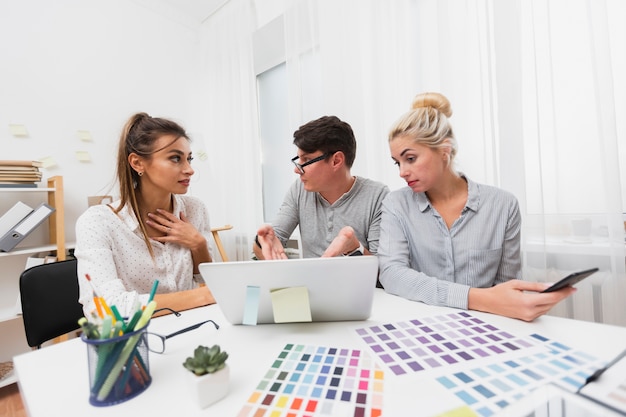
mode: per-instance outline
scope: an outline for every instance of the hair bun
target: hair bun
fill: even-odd
[[[415,96],[413,100],[411,108],[414,110],[421,108],[431,107],[437,110],[442,113],[447,117],[451,117],[452,111],[449,100],[446,97],[439,93],[433,92],[427,92],[425,93],[421,93]]]

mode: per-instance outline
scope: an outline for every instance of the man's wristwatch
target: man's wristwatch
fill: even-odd
[[[343,256],[360,256],[364,254],[364,247],[362,243],[360,241],[359,243],[359,247],[352,251],[347,253],[344,253]]]

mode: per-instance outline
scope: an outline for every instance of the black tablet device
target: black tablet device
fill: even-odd
[[[569,275],[559,281],[541,292],[544,293],[556,291],[561,289],[567,286],[572,286],[580,281],[585,278],[591,275],[599,270],[598,268],[593,268],[587,270],[576,272]]]

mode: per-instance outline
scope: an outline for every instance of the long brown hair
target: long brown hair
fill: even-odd
[[[124,126],[119,141],[117,163],[117,177],[120,189],[120,205],[113,210],[118,214],[128,203],[137,219],[148,249],[152,257],[154,256],[149,237],[140,213],[137,198],[137,193],[141,192],[141,182],[138,174],[131,166],[129,162],[129,154],[134,153],[142,157],[149,158],[155,153],[168,146],[175,141],[182,137],[189,139],[188,135],[182,127],[176,123],[167,119],[151,117],[146,113],[141,112],[133,115]],[[164,135],[172,135],[176,138],[170,143],[159,149],[155,149],[155,142]]]

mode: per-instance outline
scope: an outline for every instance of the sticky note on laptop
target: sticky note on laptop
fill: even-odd
[[[270,293],[274,318],[275,323],[302,322],[310,322],[312,321],[308,290],[306,287],[288,287],[282,288],[271,289]]]
[[[243,317],[242,324],[247,325],[256,325],[257,323],[260,293],[260,286],[255,286],[250,285],[246,287],[246,298],[244,308],[244,312]]]

